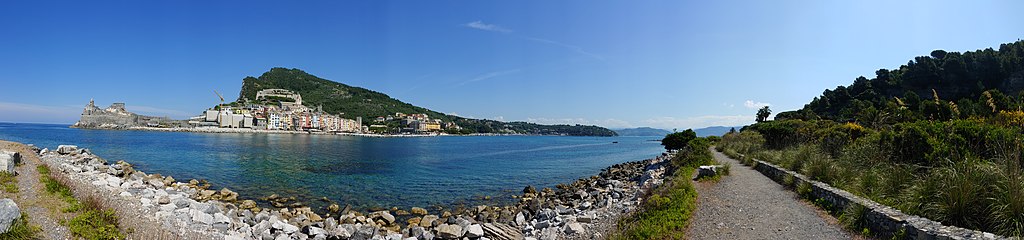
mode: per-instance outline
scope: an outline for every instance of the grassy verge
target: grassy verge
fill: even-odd
[[[0,172],[0,188],[2,188],[4,192],[13,193],[18,193],[17,180],[15,176],[16,175],[6,172]]]
[[[714,162],[709,148],[710,142],[705,139],[699,138],[689,142],[686,148],[672,159],[669,169],[672,174],[664,184],[649,192],[639,210],[628,216],[624,217],[619,220],[617,231],[611,235],[609,239],[685,239],[685,231],[696,208],[697,193],[692,184],[691,178],[697,166],[710,164]]]
[[[924,122],[902,123],[879,129],[864,129],[853,123],[837,124],[812,122],[790,129],[779,126],[792,122],[765,123],[746,131],[726,135],[718,146],[723,153],[747,163],[756,158],[801,173],[810,178],[913,215],[919,215],[948,225],[990,232],[1006,236],[1024,236],[1024,147],[1019,128],[1009,128],[972,120],[957,120],[946,122]],[[829,209],[849,230],[869,236],[873,234],[863,226],[863,209]],[[791,179],[785,179],[783,183],[801,191],[801,186],[793,186]]]
[[[62,210],[65,212],[73,213],[76,215],[69,221],[62,221],[62,224],[67,225],[74,236],[92,240],[125,239],[126,235],[119,230],[118,225],[118,219],[113,210],[105,209],[102,205],[101,201],[93,197],[87,198],[84,204],[75,198],[68,184],[67,180],[58,175],[52,174],[49,168],[45,165],[38,165],[37,170],[40,174],[40,180],[45,186],[47,192],[60,198],[69,205]]]
[[[12,224],[10,228],[7,233],[0,234],[0,239],[18,240],[39,239],[36,235],[37,233],[41,232],[41,228],[29,224],[28,217],[23,211],[20,218],[15,220]]]

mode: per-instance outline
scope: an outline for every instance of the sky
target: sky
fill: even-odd
[[[385,93],[396,99],[441,112],[467,117],[549,124],[588,124],[614,128],[643,127],[679,129],[752,124],[757,108],[768,105],[775,112],[799,109],[825,89],[850,84],[858,76],[872,77],[879,68],[891,69],[937,49],[960,52],[991,48],[1024,38],[1024,1],[537,1],[192,1],[2,1],[0,9],[0,122],[73,123],[91,98],[101,107],[123,101],[131,112],[183,119],[219,103],[215,91],[235,100],[245,76],[259,76],[273,67],[297,68],[326,79]]]

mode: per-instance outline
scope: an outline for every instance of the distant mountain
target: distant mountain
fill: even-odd
[[[393,115],[397,112],[408,114],[419,113],[427,114],[430,118],[454,122],[463,129],[460,133],[528,134],[549,135],[592,136],[616,136],[615,132],[603,127],[583,125],[544,125],[522,122],[503,122],[491,120],[466,118],[449,115],[400,101],[382,93],[363,88],[351,86],[317,77],[298,69],[274,68],[258,77],[247,77],[243,79],[243,85],[239,95],[238,102],[255,99],[259,90],[276,88],[291,90],[301,95],[305,106],[315,108],[320,105],[325,112],[336,114],[343,113],[345,118],[351,118],[362,117],[364,124],[372,123],[371,119],[381,116]]]
[[[717,126],[713,126],[711,127],[702,128],[698,129],[694,129],[698,137],[713,136],[721,136],[728,132],[734,128],[738,131],[742,126],[735,127]]]
[[[620,136],[664,136],[672,132],[667,130],[662,129],[658,129],[647,127],[637,127],[639,128],[617,129],[613,130]]]

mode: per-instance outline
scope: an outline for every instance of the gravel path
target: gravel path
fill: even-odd
[[[687,233],[690,239],[851,239],[856,238],[838,226],[836,219],[804,201],[799,200],[795,193],[786,189],[758,172],[712,149],[715,159],[723,164],[727,163],[732,165],[730,175],[722,177],[720,181],[695,183],[698,194],[697,207]]]
[[[16,151],[21,154],[23,164],[16,167],[17,177],[19,192],[14,194],[13,198],[23,212],[28,215],[30,224],[41,227],[42,232],[36,236],[45,239],[69,239],[70,232],[66,227],[59,224],[56,219],[67,219],[71,217],[70,215],[62,212],[59,208],[65,205],[61,200],[45,192],[45,187],[39,180],[39,174],[36,168],[41,162],[39,158],[28,146],[18,143],[4,141],[0,141],[0,149],[8,151]],[[12,197],[10,193],[5,193],[4,197]]]

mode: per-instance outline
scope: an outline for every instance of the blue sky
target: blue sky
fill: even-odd
[[[91,97],[101,106],[124,101],[131,111],[183,119],[217,103],[214,89],[234,100],[245,76],[258,76],[272,67],[299,68],[320,77],[389,94],[395,98],[434,110],[468,117],[548,123],[583,123],[614,128],[648,126],[669,129],[752,123],[757,107],[768,103],[775,112],[800,108],[825,89],[849,84],[860,75],[871,77],[876,69],[896,67],[933,50],[966,51],[987,48],[1024,38],[1023,1],[474,1],[297,1],[275,2],[235,1],[104,1],[100,2],[6,1],[0,4],[0,84],[0,122],[73,123]]]

